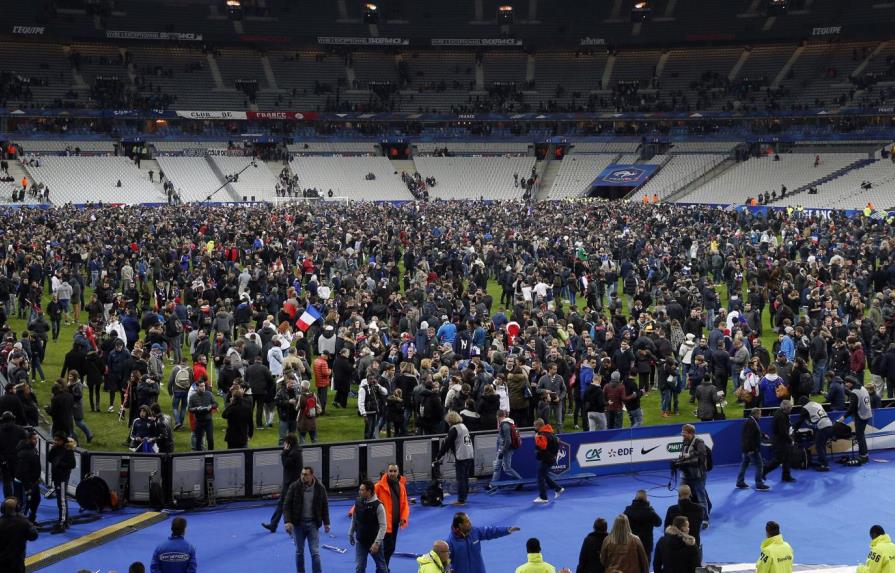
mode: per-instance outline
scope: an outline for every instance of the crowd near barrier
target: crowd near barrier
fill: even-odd
[[[75,453],[76,466],[69,481],[69,493],[74,495],[79,483],[89,476],[99,476],[119,498],[128,502],[162,504],[168,506],[193,505],[219,499],[239,499],[263,497],[280,492],[282,473],[279,448],[240,449],[162,454],[123,452],[97,452],[76,448]],[[376,480],[390,463],[397,463],[412,488],[420,489],[433,479],[453,480],[456,476],[452,455],[446,456],[437,470],[433,467],[443,435],[426,435],[351,442],[306,444],[302,446],[304,465],[313,468],[316,476],[333,493],[355,490],[366,476]],[[682,443],[680,423],[590,432],[559,433],[559,454],[551,472],[559,479],[589,479],[599,476],[669,469],[669,462],[679,456]],[[695,423],[697,435],[711,447],[715,465],[735,464],[741,461],[740,436],[744,419]],[[895,406],[875,410],[866,434],[869,450],[895,449]],[[474,478],[490,479],[496,451],[496,431],[471,433],[475,449]],[[512,465],[526,481],[535,479],[537,470],[532,429],[521,429],[522,443],[512,459]],[[43,479],[49,474],[47,454],[52,441],[45,431],[38,430]],[[766,409],[760,423],[764,432],[771,433],[772,410]],[[832,444],[833,452],[846,452],[852,448],[851,440],[841,440]],[[161,500],[150,500],[150,482],[160,482]],[[831,420],[838,420],[842,412],[829,412]],[[795,423],[799,415],[797,407],[792,418]]]

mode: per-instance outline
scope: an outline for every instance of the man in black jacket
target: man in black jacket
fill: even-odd
[[[284,439],[283,449],[281,453],[281,461],[283,468],[283,474],[279,499],[275,510],[269,522],[261,524],[272,533],[276,532],[279,521],[283,513],[283,509],[285,498],[290,486],[300,477],[303,465],[303,459],[302,450],[296,435],[290,433]]]
[[[653,547],[653,529],[662,525],[662,520],[650,504],[645,490],[638,490],[632,503],[626,507],[624,514],[628,517],[632,532],[639,537],[646,553],[648,562],[651,560]]]
[[[52,529],[52,533],[62,533],[69,527],[67,493],[67,488],[71,472],[76,465],[74,455],[75,442],[62,432],[57,432],[54,436],[54,442],[47,455],[47,459],[51,466],[51,478],[56,494],[58,514],[58,520]]]
[[[791,427],[789,415],[792,409],[792,402],[789,400],[783,400],[780,405],[780,408],[774,413],[772,426],[773,430],[772,440],[773,448],[773,458],[765,468],[763,474],[765,479],[771,471],[782,465],[783,476],[782,481],[787,482],[794,482],[797,480],[791,476],[790,457],[792,445],[792,439],[790,433]]]
[[[604,518],[597,518],[594,523],[592,531],[584,538],[580,552],[576,573],[604,573],[604,568],[600,560],[600,553],[603,542],[608,535],[608,524]]]
[[[274,381],[271,372],[262,362],[261,356],[256,356],[252,364],[246,368],[244,379],[251,389],[255,410],[255,423],[258,429],[262,429],[265,427],[264,412],[264,404],[269,391],[273,391],[274,385]]]
[[[2,477],[3,489],[4,498],[11,496],[13,491],[13,482],[15,473],[16,461],[16,449],[18,445],[25,436],[24,428],[16,423],[15,415],[8,411],[4,411],[0,417],[0,477]]]
[[[2,505],[2,516],[0,516],[0,563],[4,563],[4,571],[11,573],[25,573],[26,569],[25,564],[26,548],[27,542],[37,540],[38,534],[36,527],[22,516],[16,512],[17,499],[13,498],[6,498]]]
[[[227,426],[225,434],[225,441],[230,449],[238,449],[247,447],[248,440],[253,436],[252,413],[251,401],[244,397],[242,387],[234,385],[231,389],[230,399],[222,414],[222,418],[227,419]]]
[[[758,420],[761,416],[761,408],[753,408],[742,429],[741,440],[742,460],[736,483],[736,487],[740,489],[748,489],[745,479],[745,474],[751,462],[755,467],[755,489],[759,491],[766,491],[770,489],[764,482],[763,462],[760,451],[762,437],[767,437],[761,430]]]
[[[682,516],[686,517],[689,523],[699,524],[703,522],[704,510],[702,505],[693,501],[690,487],[686,485],[681,485],[678,490],[678,503],[669,507],[666,514],[663,527],[667,528],[674,523],[674,519],[678,516]],[[700,527],[694,526],[691,530],[691,535],[693,535],[697,547],[701,546],[700,533],[701,535]]]
[[[691,536],[688,520],[685,516],[676,516],[671,525],[666,528],[665,534],[659,541],[656,547],[654,566],[655,573],[694,573],[696,568],[700,566],[699,550],[695,537]]]
[[[39,486],[40,480],[41,462],[39,453],[37,449],[38,440],[36,432],[31,429],[27,429],[25,438],[19,444],[17,448],[14,494],[19,501],[19,507],[33,524],[36,520],[37,510],[41,501]]]
[[[68,436],[73,436],[74,418],[73,419],[74,408],[74,397],[71,393],[66,391],[64,386],[57,382],[52,389],[52,398],[50,404],[47,408],[47,412],[51,416],[53,434],[61,432]]]
[[[325,489],[315,478],[313,469],[305,466],[302,470],[300,480],[293,483],[288,489],[284,503],[284,525],[286,530],[294,539],[296,551],[296,565],[299,572],[304,572],[304,544],[307,539],[312,565],[312,573],[322,573],[321,560],[319,550],[319,529],[322,525],[326,533],[330,533],[330,521],[327,495]]]
[[[702,527],[703,529],[708,527],[712,506],[706,487],[708,451],[706,445],[702,439],[696,436],[696,428],[690,424],[685,424],[682,428],[683,443],[680,455],[673,463],[672,467],[680,470],[684,484],[688,486],[694,495],[694,499],[702,505],[705,511]],[[694,530],[699,528],[694,525]]]
[[[23,426],[27,425],[27,419],[24,406],[15,389],[15,385],[9,382],[4,389],[5,393],[0,396],[0,413],[9,411],[14,417],[16,424]]]

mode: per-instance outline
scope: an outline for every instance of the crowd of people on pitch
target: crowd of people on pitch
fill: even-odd
[[[127,405],[131,446],[144,447],[153,407],[164,387],[172,395],[171,430],[190,423],[195,447],[213,446],[211,434],[222,394],[229,410],[227,444],[242,448],[257,427],[271,427],[277,413],[281,440],[294,431],[303,439],[316,439],[317,424],[326,424],[327,406],[344,409],[352,392],[357,394],[364,436],[443,432],[446,411],[469,427],[496,428],[500,409],[522,427],[540,417],[558,431],[622,427],[625,411],[632,427],[643,423],[642,398],[655,390],[663,416],[680,415],[680,393],[691,400],[701,420],[719,417],[731,392],[750,407],[826,393],[835,408],[847,408],[859,435],[870,416],[871,396],[895,391],[895,353],[889,327],[895,312],[895,265],[888,223],[868,218],[812,218],[800,213],[753,214],[692,207],[578,201],[544,204],[444,202],[397,206],[370,204],[232,208],[204,206],[21,210],[6,213],[8,242],[2,246],[0,371],[5,377],[3,404],[23,426],[34,401],[29,382],[50,345],[56,324],[69,316],[77,325],[63,371],[84,381],[94,413],[104,389],[114,413],[116,397]],[[55,430],[73,435],[67,405],[53,419]],[[767,350],[760,339],[768,317],[778,340]],[[10,315],[26,320],[26,337],[9,326]],[[62,380],[58,402],[77,401]],[[866,442],[858,438],[860,461],[867,460]]]
[[[194,384],[203,376],[219,397],[239,385],[264,415],[262,427],[272,425],[279,382],[290,396],[286,365],[296,394],[306,381],[324,417],[332,388],[334,408],[347,407],[350,393],[358,394],[365,435],[441,432],[444,411],[454,411],[483,428],[494,427],[496,410],[503,409],[522,427],[542,416],[558,430],[620,428],[625,411],[632,425],[642,424],[641,398],[655,390],[663,416],[680,414],[679,394],[694,403],[704,382],[749,405],[776,405],[777,393],[761,381],[776,378],[793,399],[834,391],[851,376],[878,395],[895,391],[895,352],[888,327],[895,312],[895,273],[887,223],[864,218],[823,220],[772,212],[765,217],[699,208],[582,202],[534,205],[441,202],[437,204],[239,208],[198,207],[17,211],[8,218],[11,235],[32,239],[3,245],[2,313],[26,319],[27,337],[19,337],[4,318],[3,373],[18,391],[38,367],[63,317],[79,324],[65,362],[83,378],[95,410],[100,389],[108,391],[113,410],[116,395],[126,394],[132,419],[158,395],[139,391],[148,379],[174,396],[174,424],[183,422]],[[164,361],[180,364],[187,347],[188,395],[179,396]],[[295,404],[279,409],[283,436],[301,423]],[[768,314],[779,339],[767,350],[760,338]],[[711,409],[696,403],[701,420],[721,415],[721,400]],[[320,317],[307,325],[299,320],[309,307]],[[10,380],[10,359],[17,351],[22,359]]]

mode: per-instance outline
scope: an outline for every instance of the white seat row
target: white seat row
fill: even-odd
[[[613,154],[583,154],[575,153],[564,157],[547,197],[549,199],[560,199],[571,197],[581,196],[589,190],[591,184],[603,170],[613,163],[617,155]]]
[[[760,193],[775,191],[780,192],[781,185],[785,185],[788,191],[793,191],[799,187],[813,182],[829,174],[867,157],[867,154],[846,153],[836,154],[821,154],[821,164],[814,166],[815,154],[809,153],[781,154],[778,162],[771,157],[752,158],[736,165],[681,198],[681,202],[710,203],[742,203],[749,197],[756,197]]]
[[[253,197],[257,200],[265,200],[276,196],[275,189],[277,180],[264,161],[257,160],[254,167],[242,170],[253,161],[248,157],[213,156],[209,158],[216,166],[224,177],[241,172],[236,183],[230,183],[239,198],[245,197],[249,198]]]
[[[300,189],[316,189],[327,199],[329,190],[333,190],[333,197],[345,197],[360,201],[378,201],[412,200],[413,197],[387,158],[380,156],[309,156],[294,158],[290,163],[291,170],[298,178]],[[371,172],[376,178],[368,181],[366,176]]]
[[[655,194],[662,198],[666,197],[684,187],[723,161],[726,156],[719,154],[682,154],[680,155],[672,155],[670,160],[664,165],[659,170],[645,185],[638,190],[639,195],[646,194],[651,197]],[[654,156],[654,160],[658,158],[663,156]]]
[[[818,187],[818,193],[810,195],[806,192],[793,197],[792,202],[806,207],[813,208],[862,209],[870,203],[881,209],[888,209],[895,206],[895,164],[888,160],[878,160],[862,168],[853,170]],[[866,181],[872,185],[871,189],[865,190],[861,188],[861,184]]]
[[[135,204],[164,201],[165,197],[149,182],[130,160],[124,157],[70,157],[48,156],[41,159],[41,166],[28,168],[36,181],[41,182],[50,187],[50,199],[54,204],[95,202]],[[122,187],[116,186],[119,180]]]
[[[206,158],[199,157],[160,156],[156,158],[167,179],[171,181],[181,198],[182,202],[190,202],[203,201],[213,192],[221,186],[223,182],[212,169]],[[222,189],[212,200],[227,201],[233,199]]]
[[[523,189],[514,185],[514,174],[518,174],[520,180],[529,177],[535,162],[535,157],[418,157],[414,159],[418,170],[423,177],[436,177],[437,185],[430,190],[430,198],[451,199],[469,199],[514,200],[523,198]]]
[[[49,152],[64,152],[68,147],[73,151],[77,148],[86,153],[113,153],[115,148],[115,142],[111,141],[82,140],[26,140],[21,142],[25,153],[36,152],[34,153]]]

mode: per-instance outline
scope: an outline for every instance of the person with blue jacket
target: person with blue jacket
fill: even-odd
[[[795,358],[795,345],[793,340],[791,337],[795,330],[790,326],[786,326],[783,332],[778,335],[778,338],[780,343],[779,352],[783,352],[786,356],[788,361],[792,362]]]
[[[830,403],[832,411],[844,411],[846,403],[845,388],[843,380],[832,371],[826,371],[825,376],[828,382],[828,391],[824,398]]]
[[[453,345],[457,334],[457,326],[448,319],[447,315],[442,315],[441,319],[442,323],[439,327],[436,333],[436,338],[440,344],[448,344]]]
[[[517,527],[474,527],[466,513],[459,512],[454,515],[448,543],[450,549],[451,563],[454,573],[487,573],[481,551],[481,541],[496,539],[521,530]]]
[[[155,549],[150,568],[151,573],[196,573],[197,569],[196,551],[194,547],[184,539],[187,522],[183,517],[177,517],[171,523],[171,535],[168,540],[162,543]]]

